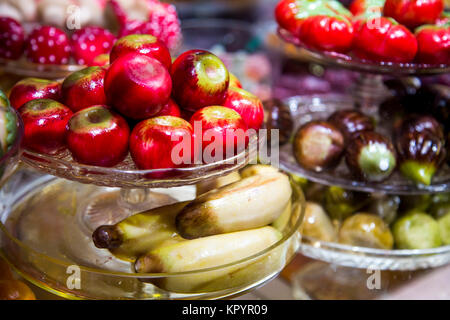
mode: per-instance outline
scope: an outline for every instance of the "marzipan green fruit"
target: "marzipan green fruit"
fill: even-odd
[[[393,226],[393,232],[397,249],[425,249],[439,247],[442,242],[438,222],[426,213],[414,211],[405,215],[396,221]]]
[[[357,213],[346,219],[339,230],[339,242],[348,245],[365,247],[383,249],[392,249],[394,242],[393,236],[389,228],[389,225],[384,222],[381,218],[375,215],[366,213]]]

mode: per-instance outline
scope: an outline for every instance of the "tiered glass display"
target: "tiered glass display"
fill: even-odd
[[[100,225],[113,224],[135,213],[168,204],[195,199],[195,184],[223,176],[244,167],[255,158],[260,141],[254,135],[250,140],[248,148],[232,158],[217,162],[180,168],[145,170],[138,170],[130,156],[113,168],[85,165],[75,162],[68,149],[51,156],[24,149],[21,159],[26,169],[11,177],[0,193],[0,200],[5,206],[1,213],[0,231],[3,254],[20,275],[38,286],[66,298],[99,299],[214,299],[235,296],[261,285],[278,274],[294,255],[301,241],[299,229],[303,216],[305,203],[301,189],[292,181],[291,207],[286,225],[281,230],[282,238],[270,247],[244,259],[212,268],[179,273],[136,274],[133,270],[133,263],[119,259],[107,250],[95,248],[91,234]],[[226,45],[236,44],[234,51],[244,46],[251,34],[245,34],[235,25],[225,31],[215,32],[214,36],[226,34]],[[65,74],[53,74],[27,66],[23,75],[56,78]],[[196,43],[184,43],[183,48],[199,47],[210,50],[210,46],[221,42],[209,37],[207,42],[200,46]],[[74,270],[79,270],[80,287],[68,285]],[[160,284],[170,282],[170,290]],[[19,67],[10,72],[17,74]],[[68,66],[55,70],[60,72]],[[35,74],[27,73],[34,70]]]
[[[388,133],[388,129],[378,117],[378,105],[389,96],[389,91],[383,86],[382,76],[387,75],[393,77],[439,75],[450,72],[450,65],[428,65],[412,63],[405,64],[391,63],[377,63],[361,60],[349,55],[317,51],[307,48],[288,32],[280,28],[277,33],[283,41],[293,44],[300,55],[310,62],[360,72],[360,78],[355,87],[345,94],[324,94],[312,96],[293,97],[285,100],[290,109],[295,126],[294,131],[303,124],[312,120],[325,119],[335,111],[345,109],[356,108],[373,117],[378,124],[376,129],[382,134]],[[382,270],[412,270],[423,269],[441,266],[450,262],[450,245],[429,249],[399,250],[384,250],[327,242],[304,236],[300,252],[306,256],[331,263],[337,265],[358,268],[368,268]],[[280,149],[280,164],[284,170],[303,177],[311,181],[330,186],[339,186],[345,189],[371,193],[401,195],[415,195],[448,192],[450,188],[450,178],[448,165],[444,165],[435,176],[431,184],[426,186],[416,184],[406,179],[398,173],[393,174],[388,180],[378,183],[364,182],[354,180],[342,162],[333,170],[319,173],[302,168],[294,158],[292,144],[288,143]]]

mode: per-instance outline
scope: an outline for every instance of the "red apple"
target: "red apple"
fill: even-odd
[[[189,121],[194,129],[194,136],[195,144],[199,144],[199,139],[201,139],[201,146],[203,154],[203,162],[208,163],[225,159],[236,154],[245,148],[248,144],[247,127],[244,120],[235,110],[221,106],[209,106],[196,111]],[[216,155],[216,150],[222,153]],[[195,153],[199,152],[194,147]]]
[[[233,87],[242,88],[242,85],[240,81],[235,75],[230,72],[229,73],[229,87]]]
[[[145,55],[155,59],[161,62],[166,68],[170,69],[172,62],[169,50],[164,44],[155,37],[149,34],[133,34],[121,38],[117,40],[112,49],[110,53],[110,62],[113,63],[116,59],[125,55],[129,53],[137,53]]]
[[[249,92],[239,88],[235,87],[230,87],[228,90],[227,97],[224,103],[224,106],[232,109],[238,112],[241,116],[249,129],[254,129],[256,130],[260,128],[264,120],[264,111],[263,106],[261,100]]]
[[[169,72],[158,60],[144,55],[134,53],[130,53],[117,59],[112,63],[107,72],[105,78],[105,91],[107,99],[111,105],[124,115],[133,119],[145,119],[156,115],[168,101],[172,90],[172,81]]]
[[[110,64],[110,59],[109,54],[101,54],[95,57],[90,65],[91,66],[106,66]]]
[[[18,109],[24,124],[24,147],[42,153],[49,154],[53,154],[64,148],[65,144],[66,126],[73,113],[68,107],[56,101],[49,99],[35,99],[24,104]]]
[[[156,116],[168,116],[181,117],[181,112],[179,106],[171,99],[169,99],[169,100],[162,108]]]
[[[186,159],[190,162],[192,155],[183,152],[187,149],[191,154],[192,135],[193,131],[191,125],[186,121],[178,117],[168,116],[149,118],[141,122],[136,125],[131,134],[130,141],[130,153],[136,165],[140,169],[149,169],[174,168],[182,166],[186,163]],[[172,154],[174,147],[181,143],[188,143],[185,145],[179,145],[184,151]],[[159,175],[151,175],[156,178]]]
[[[171,70],[173,85],[173,96],[180,107],[193,111],[195,111],[204,107],[214,105],[222,105],[229,85],[229,73],[223,62],[216,56],[208,51],[200,50],[190,50],[182,54],[173,62]]]
[[[186,120],[186,121],[190,121],[190,120],[192,116],[195,112],[190,111],[185,109],[180,109],[181,117],[182,118]]]
[[[97,105],[79,111],[73,115],[67,125],[67,145],[72,154],[73,158],[77,161],[84,164],[108,167],[113,166],[124,160],[128,152],[128,143],[130,131],[129,127],[125,119],[105,106]]]
[[[30,100],[39,99],[47,99],[60,100],[60,82],[36,78],[26,78],[16,83],[11,90],[9,99],[12,106],[18,109],[24,104]]]
[[[104,79],[106,72],[106,67],[91,66],[73,73],[65,79],[62,85],[62,99],[65,104],[75,112],[94,105],[102,105],[106,104],[106,98],[104,88]]]

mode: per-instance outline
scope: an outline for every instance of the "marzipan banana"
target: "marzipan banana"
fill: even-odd
[[[93,240],[96,247],[109,249],[113,254],[122,259],[126,260],[133,261],[140,255],[150,250],[159,245],[182,241],[183,239],[177,235],[175,228],[175,216],[190,202],[186,201],[149,210],[145,212],[135,214],[114,225],[107,225],[101,226],[94,231],[93,236]]]
[[[188,240],[173,244],[159,247],[140,257],[136,260],[135,267],[135,271],[139,273],[166,273],[183,272],[216,267],[237,261],[253,255],[269,247],[281,239],[281,233],[272,227],[267,226],[260,228],[206,237],[192,240]],[[195,288],[199,288],[216,279],[226,276],[244,267],[246,263],[191,275],[177,276],[148,280],[162,289],[178,292],[192,292]]]
[[[246,178],[254,175],[268,173],[274,173],[278,172],[278,169],[274,167],[269,165],[255,164],[256,165],[252,165],[248,166],[241,171],[241,176],[242,178]]]
[[[278,218],[285,208],[291,197],[292,190],[287,176],[278,172],[254,175],[223,187],[213,190],[202,195],[185,207],[176,217],[176,227],[178,232],[183,238],[190,239],[212,235],[256,228],[268,225]]]
[[[225,176],[210,180],[204,182],[200,182],[200,183],[196,185],[196,192],[197,196],[212,190],[229,184],[240,180],[242,178],[241,177],[238,171],[233,171],[233,172]]]

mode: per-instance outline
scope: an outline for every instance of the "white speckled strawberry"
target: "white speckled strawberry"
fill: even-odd
[[[132,34],[150,34],[156,37],[166,45],[169,49],[173,49],[177,44],[180,41],[181,35],[180,23],[177,15],[176,8],[172,5],[153,0],[148,0],[148,7],[149,13],[147,22],[134,19],[125,20],[119,31],[119,37],[121,37]]]
[[[110,32],[100,27],[92,26],[80,29],[74,32],[71,38],[73,56],[77,64],[86,65],[92,65],[95,58],[101,54],[109,53],[115,40],[115,36]]]
[[[147,26],[151,31],[149,33],[153,35],[166,44],[166,46],[170,49],[174,48],[180,40],[181,34],[180,22],[178,18],[175,6],[165,3],[161,3],[158,1],[151,1],[149,5],[150,11]]]
[[[21,56],[23,52],[24,40],[24,31],[20,23],[13,19],[8,17],[0,17],[0,57],[10,59],[17,59]]]
[[[27,58],[34,63],[47,64],[67,64],[69,61],[71,50],[69,39],[65,33],[61,29],[50,26],[41,26],[33,31],[29,36],[26,49]]]

